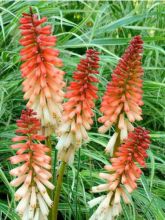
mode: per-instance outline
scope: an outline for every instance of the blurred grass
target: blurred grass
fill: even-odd
[[[54,33],[58,38],[57,46],[61,53],[60,55],[64,62],[64,69],[66,72],[65,80],[70,81],[73,72],[80,57],[84,55],[85,50],[90,47],[97,49],[101,54],[101,64],[99,78],[100,82],[99,87],[99,99],[96,103],[95,114],[96,112],[95,122],[92,130],[89,134],[91,138],[90,142],[84,145],[82,149],[77,153],[75,162],[73,167],[69,168],[66,173],[60,203],[61,216],[65,219],[69,219],[81,220],[88,219],[94,210],[90,210],[86,203],[94,196],[89,192],[91,187],[100,183],[98,174],[103,168],[104,164],[108,163],[108,159],[103,151],[110,134],[102,135],[97,133],[98,123],[96,118],[100,115],[99,110],[101,98],[112,71],[127,46],[127,44],[132,37],[140,34],[144,41],[144,47],[143,66],[145,71],[144,80],[144,99],[143,116],[144,120],[138,124],[145,127],[151,131],[152,143],[148,152],[147,166],[144,170],[144,174],[139,181],[139,188],[133,194],[133,203],[130,207],[123,204],[123,214],[117,219],[132,220],[164,220],[165,216],[164,212],[165,206],[165,184],[164,180],[165,166],[165,152],[164,148],[165,138],[165,74],[164,70],[165,62],[165,31],[164,27],[165,21],[165,3],[162,1],[155,1],[151,0],[145,1],[82,1],[0,1],[0,72],[0,199],[0,219],[4,220],[6,219],[17,220],[19,219],[14,210],[13,190],[8,183],[11,179],[8,172],[11,168],[8,159],[13,153],[10,147],[11,139],[14,135],[15,125],[15,121],[19,116],[21,111],[25,106],[21,89],[21,80],[19,68],[20,64],[19,57],[20,44],[18,43],[20,35],[18,28],[19,24],[19,19],[22,12],[28,12],[29,6],[33,6],[34,11],[40,16],[48,16],[48,23],[52,24]]]

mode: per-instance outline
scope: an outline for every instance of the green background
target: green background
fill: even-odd
[[[12,167],[7,159],[15,153],[10,149],[11,139],[14,135],[16,127],[15,122],[19,117],[22,109],[25,107],[21,85],[22,81],[19,69],[20,63],[19,51],[21,47],[19,43],[20,34],[19,29],[19,20],[21,13],[29,11],[29,6],[33,6],[34,12],[41,16],[48,16],[48,22],[53,28],[53,33],[58,37],[57,47],[60,51],[60,56],[63,60],[64,64],[63,70],[66,72],[65,79],[67,83],[71,80],[72,74],[81,57],[83,57],[87,48],[94,48],[100,52],[100,73],[98,77],[100,81],[99,86],[99,98],[96,103],[94,123],[92,130],[89,132],[90,142],[84,145],[76,155],[75,161],[73,166],[68,168],[64,178],[64,182],[59,207],[61,211],[60,217],[64,219],[69,219],[80,220],[89,219],[94,210],[88,208],[87,202],[95,196],[90,193],[91,187],[102,182],[98,177],[98,173],[103,171],[103,165],[109,163],[109,158],[104,154],[104,150],[112,131],[104,135],[98,134],[96,129],[100,126],[96,119],[100,116],[99,108],[102,95],[113,70],[132,37],[140,34],[144,41],[144,53],[143,57],[144,79],[144,95],[143,118],[144,120],[134,125],[140,125],[151,131],[152,143],[148,151],[147,168],[143,169],[144,173],[138,182],[139,188],[132,193],[133,201],[132,205],[127,206],[123,204],[123,213],[116,219],[133,220],[161,220],[165,219],[165,215],[163,211],[165,207],[165,184],[164,180],[165,166],[165,152],[164,148],[165,138],[165,50],[165,5],[164,1],[154,1],[150,0],[146,1],[7,1],[0,1],[0,110],[0,220],[8,219],[15,220],[19,219],[14,210],[15,205],[14,198],[14,189],[10,187],[9,183],[12,177],[8,173]],[[51,137],[55,146],[56,141],[55,136]],[[57,154],[54,149],[53,155]]]

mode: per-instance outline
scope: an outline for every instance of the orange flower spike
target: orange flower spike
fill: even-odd
[[[137,127],[134,131],[129,133],[127,138],[123,144],[119,147],[117,152],[115,153],[115,157],[110,160],[113,165],[106,165],[105,168],[109,173],[100,173],[100,177],[107,181],[107,183],[98,186],[92,187],[92,192],[97,193],[107,191],[107,195],[101,196],[90,201],[89,202],[90,208],[98,204],[100,205],[90,219],[91,220],[98,220],[96,219],[105,220],[114,219],[114,217],[118,215],[122,210],[120,202],[122,196],[125,203],[130,203],[130,199],[128,194],[133,192],[137,188],[137,184],[136,182],[140,177],[142,173],[141,169],[135,164],[138,163],[141,167],[145,167],[145,159],[147,156],[146,150],[148,149],[150,142],[149,132],[141,127]]]
[[[97,88],[94,84],[98,82],[98,80],[95,76],[95,74],[98,74],[99,62],[98,52],[94,50],[90,49],[86,51],[86,58],[81,60],[77,67],[77,70],[74,72],[73,77],[74,81],[69,84],[71,85],[67,88],[66,97],[68,100],[64,105],[63,123],[59,129],[59,137],[60,135],[59,141],[56,147],[59,151],[58,150],[58,155],[59,159],[63,160],[72,164],[75,150],[79,148],[84,140],[88,139],[87,129],[89,131],[93,122],[92,117],[94,116],[93,109],[95,105],[94,101],[97,97]]]
[[[116,68],[112,74],[112,81],[108,83],[106,92],[105,93],[101,105],[101,111],[103,114],[103,116],[99,118],[99,122],[105,124],[98,130],[102,133],[106,132],[113,124],[115,125],[124,132],[126,130],[130,131],[132,128],[131,123],[137,120],[142,120],[141,114],[142,114],[141,106],[143,105],[142,96],[143,93],[142,88],[142,80],[141,78],[143,74],[143,70],[141,65],[142,55],[141,56],[143,46],[143,42],[140,36],[135,36],[131,41],[129,46],[126,50],[124,54],[121,58]],[[123,136],[127,136],[124,133]]]
[[[22,38],[20,39],[20,43],[24,48],[21,49],[20,53],[23,63],[21,66],[22,77],[24,78],[23,86],[23,90],[25,94],[23,99],[28,99],[27,107],[32,109],[37,112],[37,115],[41,121],[43,131],[45,135],[50,135],[58,125],[61,118],[63,94],[62,88],[64,87],[65,83],[63,82],[63,78],[64,72],[57,68],[63,66],[61,59],[58,59],[59,51],[51,47],[56,45],[56,36],[51,36],[51,26],[49,25],[42,27],[41,25],[47,21],[45,17],[39,20],[35,14],[33,14],[31,9],[30,14],[23,13],[23,17],[20,19],[21,26],[20,27]]]
[[[19,187],[15,193],[15,200],[19,202],[16,208],[16,210],[22,219],[34,219],[38,220],[43,219],[47,219],[48,213],[49,213],[48,208],[53,204],[47,192],[46,187],[52,190],[54,187],[52,183],[48,180],[51,178],[51,172],[49,171],[51,167],[50,163],[51,159],[46,153],[50,150],[48,147],[40,143],[40,141],[45,140],[45,136],[37,134],[41,128],[40,121],[36,117],[36,113],[32,112],[34,111],[29,109],[22,111],[21,119],[17,120],[17,124],[18,128],[16,131],[19,135],[13,138],[13,142],[19,142],[11,146],[12,149],[16,150],[16,155],[10,158],[11,163],[14,164],[23,163],[10,171],[10,175],[18,177],[13,179],[10,184],[15,187]]]
[[[111,159],[112,165],[113,170],[115,170],[115,173],[119,175],[121,178],[121,182],[125,185],[130,187],[128,188],[130,188],[132,192],[136,187],[136,180],[140,177],[141,173],[141,169],[136,166],[135,162],[139,163],[140,166],[145,167],[145,159],[147,156],[146,150],[148,149],[150,143],[149,136],[149,132],[140,127],[136,127],[134,131],[129,133],[128,138],[118,149],[118,151],[114,154],[117,156]]]

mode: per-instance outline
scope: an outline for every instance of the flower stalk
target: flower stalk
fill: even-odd
[[[51,216],[52,214],[51,219],[53,220],[57,220],[58,213],[58,209],[60,196],[62,186],[64,171],[65,173],[66,163],[67,162],[62,161],[60,165],[59,172],[58,171],[57,181],[55,189],[54,200],[51,212],[52,213]]]
[[[143,42],[140,36],[135,36],[131,41],[129,46],[126,50],[112,74],[112,81],[108,83],[106,91],[103,97],[100,110],[104,115],[97,120],[104,125],[99,128],[99,133],[105,133],[111,126],[115,125],[115,132],[110,139],[106,147],[105,151],[111,154],[111,165],[106,165],[105,169],[108,173],[100,173],[100,177],[108,182],[92,188],[92,192],[96,193],[107,191],[107,195],[101,196],[90,201],[88,206],[93,207],[98,204],[100,204],[89,220],[113,220],[122,210],[120,200],[123,199],[125,203],[130,203],[130,193],[137,188],[136,180],[139,178],[142,172],[139,167],[137,167],[136,163],[143,167],[145,166],[144,160],[147,156],[146,150],[148,149],[150,141],[149,138],[149,132],[140,127],[134,128],[132,124],[135,120],[142,121],[142,111],[141,106],[143,105],[142,96],[143,93],[142,88],[142,80],[143,70],[141,64],[142,54],[142,46]]]
[[[93,124],[92,116],[94,115],[93,111],[94,105],[94,101],[97,97],[97,88],[94,84],[98,82],[98,80],[95,76],[98,72],[99,65],[98,63],[99,61],[98,52],[92,49],[86,50],[86,55],[85,59],[81,59],[80,63],[78,65],[76,70],[73,75],[74,81],[70,83],[70,85],[67,89],[66,95],[65,95],[68,100],[64,105],[63,121],[58,131],[59,139],[56,147],[58,151],[58,158],[61,162],[59,172],[57,178],[57,182],[55,190],[54,201],[52,212],[52,220],[57,219],[59,199],[62,185],[62,181],[66,165],[73,163],[75,151],[79,149],[84,141],[88,141],[88,136],[87,132],[91,127],[92,122]]]

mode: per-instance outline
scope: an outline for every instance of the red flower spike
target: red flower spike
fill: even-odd
[[[140,127],[136,127],[138,128],[135,128],[134,132],[130,132],[128,135],[128,139],[119,147],[117,152],[115,153],[116,157],[111,159],[112,165],[112,167],[116,174],[116,179],[120,178],[122,182],[125,186],[126,183],[126,188],[129,186],[130,191],[133,191],[136,187],[136,180],[140,177],[141,173],[141,171],[137,166],[135,163],[136,162],[143,167],[145,167],[145,159],[147,156],[146,151],[148,148],[150,143],[149,132]]]
[[[22,136],[17,136],[11,140],[15,142],[20,142],[11,146],[12,149],[16,150],[16,155],[10,158],[11,163],[14,164],[23,163],[10,171],[10,175],[18,177],[11,181],[11,185],[15,187],[19,187],[15,193],[15,200],[19,202],[16,208],[16,210],[23,219],[34,219],[38,220],[41,218],[45,219],[48,215],[48,207],[51,207],[52,202],[47,192],[46,187],[53,189],[54,187],[49,180],[51,177],[50,169],[51,167],[50,163],[51,159],[46,153],[50,150],[48,147],[40,143],[41,140],[45,140],[45,136],[37,134],[41,129],[40,121],[36,118],[36,114],[33,110],[29,109],[27,110],[23,110],[20,120],[17,120],[17,124],[18,128],[16,132]],[[42,205],[44,202],[44,208]]]
[[[77,67],[77,70],[74,72],[73,77],[74,81],[70,83],[70,85],[67,90],[65,97],[69,99],[64,105],[64,113],[63,117],[64,121],[62,126],[59,129],[59,133],[60,137],[59,141],[57,145],[57,149],[59,150],[59,158],[63,160],[72,162],[74,153],[76,149],[80,147],[82,141],[87,139],[88,135],[86,130],[90,129],[93,122],[92,118],[93,116],[94,101],[97,97],[97,88],[94,84],[98,82],[98,80],[95,76],[95,74],[98,74],[99,62],[98,52],[94,50],[90,49],[86,51],[86,58],[81,60]]]
[[[135,36],[131,41],[129,46],[126,50],[124,54],[121,58],[116,68],[112,74],[112,81],[108,83],[106,92],[105,93],[101,105],[101,109],[100,109],[103,114],[103,116],[99,118],[99,122],[104,124],[98,131],[105,133],[113,124],[117,124],[120,129],[124,129],[126,126],[129,131],[130,123],[128,122],[133,122],[136,120],[142,120],[141,114],[142,114],[141,106],[143,105],[142,96],[143,93],[142,88],[142,80],[141,78],[143,74],[143,70],[141,65],[141,61],[142,57],[141,55],[143,46],[143,42],[140,36]],[[128,120],[124,119],[128,117]]]
[[[91,49],[86,51],[86,59],[82,59],[78,65],[77,67],[77,71],[73,73],[73,78],[75,81],[70,83],[70,85],[67,89],[67,93],[66,93],[65,97],[69,99],[64,105],[64,113],[66,120],[74,118],[76,119],[76,124],[79,124],[79,120],[84,121],[84,123],[87,122],[91,121],[91,117],[93,116],[92,108],[94,107],[94,99],[97,99],[97,87],[92,84],[98,82],[98,79],[92,74],[98,74],[97,70],[99,66],[98,63],[99,59],[98,56],[98,52],[95,51]]]
[[[20,43],[23,47],[20,52],[22,62],[24,62],[21,66],[22,77],[25,79],[23,83],[23,91],[25,92],[24,99],[28,99],[27,107],[32,109],[37,112],[38,117],[41,119],[44,134],[49,135],[57,127],[61,117],[63,94],[62,89],[64,86],[63,78],[64,72],[57,68],[62,66],[62,61],[58,58],[59,52],[58,50],[52,48],[56,42],[56,36],[51,36],[51,27],[52,26],[48,25],[44,27],[40,26],[48,20],[45,17],[39,20],[38,21],[37,15],[33,14],[31,9],[31,14],[24,13],[22,18],[20,20],[21,25],[20,27],[22,38],[20,39]]]
[[[98,186],[92,187],[92,192],[97,193],[107,191],[107,195],[98,197],[88,202],[91,207],[99,204],[99,206],[90,219],[90,220],[99,219],[112,219],[120,213],[122,209],[120,204],[121,196],[125,203],[130,203],[130,199],[128,194],[137,188],[137,182],[136,184],[137,179],[141,176],[142,172],[140,168],[135,164],[137,163],[143,167],[145,166],[145,158],[147,157],[146,150],[148,149],[150,142],[149,132],[141,127],[137,127],[134,131],[129,133],[126,141],[119,147],[115,157],[111,159],[112,165],[106,165],[105,168],[109,173],[100,173],[100,177],[106,180],[108,182]]]

